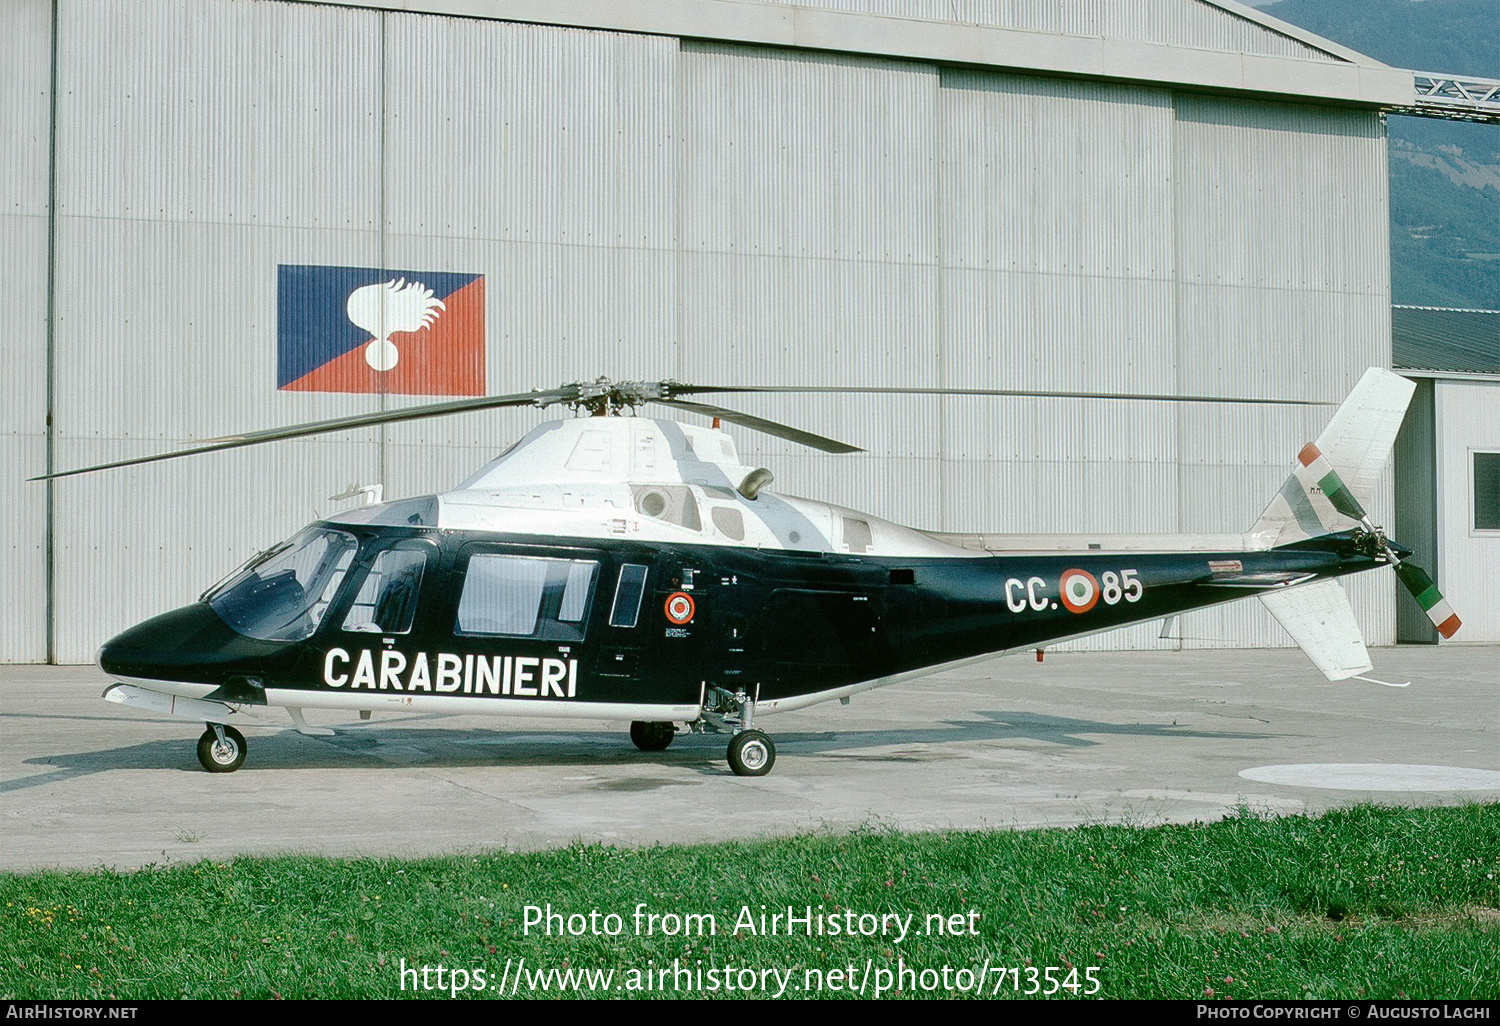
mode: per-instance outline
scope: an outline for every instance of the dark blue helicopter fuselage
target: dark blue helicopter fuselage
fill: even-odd
[[[927,668],[1166,617],[1316,578],[1344,576],[1382,564],[1351,531],[1263,551],[1145,553],[1088,551],[907,558],[699,545],[639,544],[626,541],[505,535],[469,531],[325,524],[353,539],[344,568],[297,624],[274,632],[235,629],[237,610],[219,593],[136,626],[105,643],[98,660],[105,672],[122,679],[212,686],[206,698],[241,704],[264,704],[266,690],[304,694],[308,704],[357,708],[402,695],[519,701],[587,706],[697,706],[707,687],[751,694],[762,704],[831,697],[852,685],[911,675]],[[389,595],[376,595],[382,555],[398,547],[420,571],[391,614]],[[281,601],[279,579],[253,579],[240,590],[262,604]]]

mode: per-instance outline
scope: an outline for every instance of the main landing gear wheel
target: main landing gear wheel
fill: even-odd
[[[727,758],[731,769],[737,776],[762,776],[768,774],[775,762],[775,747],[769,736],[758,730],[746,730],[734,736],[728,745]]]
[[[646,752],[659,752],[669,747],[676,735],[675,725],[670,722],[657,722],[635,721],[631,723],[630,734],[631,740],[639,750]]]
[[[243,735],[233,727],[221,726],[222,740],[214,727],[210,726],[199,739],[197,747],[198,759],[206,771],[213,773],[226,773],[235,771],[243,764],[247,753],[247,746]]]

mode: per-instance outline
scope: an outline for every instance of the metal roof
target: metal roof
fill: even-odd
[[[940,64],[1171,86],[1211,92],[1385,109],[1413,107],[1417,101],[1413,75],[1232,0],[1135,0],[1130,4],[1107,4],[1092,0],[748,0],[674,0],[652,3],[620,3],[615,0],[338,0],[341,6],[666,36],[707,41],[899,58]],[[328,0],[296,0],[321,5]]]
[[[1500,310],[1483,310],[1406,306],[1393,306],[1392,311],[1393,363],[1396,368],[1457,373],[1500,374]]]

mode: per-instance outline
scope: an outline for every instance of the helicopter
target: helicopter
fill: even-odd
[[[664,751],[680,732],[728,734],[726,761],[737,776],[764,776],[777,758],[761,717],[833,701],[959,665],[1257,596],[1330,681],[1360,676],[1373,667],[1339,577],[1390,566],[1446,639],[1461,623],[1428,575],[1371,520],[1364,507],[1391,450],[1414,385],[1390,371],[1368,370],[1247,532],[1212,536],[957,534],[913,529],[850,508],[776,493],[769,469],[744,464],[722,420],[833,453],[862,451],[845,442],[686,397],[715,392],[904,393],[1313,404],[1309,401],[1007,390],[704,386],[673,382],[577,382],[552,389],[437,403],[210,440],[193,448],[49,475],[59,477],[387,422],[510,406],[570,406],[581,416],[544,422],[447,493],[369,503],[329,516],[253,558],[193,603],[130,628],[102,645],[97,663],[114,681],[103,694],[108,702],[204,722],[197,757],[208,772],[234,772],[246,761],[247,743],[231,721],[257,707],[283,707],[300,732],[331,733],[307,724],[305,710],[392,711],[631,721],[630,740],[644,752]],[[649,402],[714,418],[712,427],[626,414]]]

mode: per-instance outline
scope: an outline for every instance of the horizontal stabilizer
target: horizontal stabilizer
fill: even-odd
[[[1342,680],[1372,670],[1372,664],[1346,593],[1336,580],[1328,579],[1308,585],[1263,593],[1259,598],[1328,680]]]
[[[1265,572],[1231,574],[1223,575],[1217,574],[1201,579],[1195,583],[1214,586],[1247,588],[1290,587],[1308,580],[1314,576],[1310,573],[1290,571],[1269,571]]]

